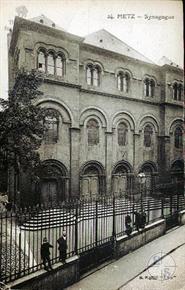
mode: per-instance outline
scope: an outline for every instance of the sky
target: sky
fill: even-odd
[[[1,35],[0,40],[0,97],[7,98],[8,86],[7,34],[8,28],[13,27],[13,18],[17,15],[16,8],[23,5],[27,7],[28,13],[26,18],[29,19],[43,14],[54,22],[58,26],[69,32],[80,36],[84,36],[98,30],[104,28],[141,53],[156,63],[164,55],[183,68],[183,10],[182,1],[174,0],[169,1],[163,0],[159,1],[147,0],[91,0],[0,0],[0,31]],[[160,19],[160,16],[169,16],[164,19]]]

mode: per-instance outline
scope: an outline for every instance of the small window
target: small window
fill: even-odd
[[[121,146],[125,146],[127,143],[127,134],[128,130],[126,125],[124,123],[120,123],[118,126],[118,145]]]
[[[155,83],[153,79],[150,80],[149,94],[150,97],[154,97],[154,95]]]
[[[144,82],[144,95],[147,97],[149,97],[149,90],[150,84],[149,86],[150,82],[148,78],[146,78]]]
[[[145,126],[144,131],[144,146],[147,147],[151,147],[152,143],[152,137],[153,131],[151,126],[150,125],[146,125],[148,126]]]
[[[87,124],[87,128],[88,140],[88,145],[97,145],[99,142],[99,126],[97,121],[93,119],[90,119]]]
[[[56,59],[56,75],[61,76],[65,75],[64,74],[64,58],[62,56],[58,55]]]
[[[93,69],[91,65],[88,65],[86,69],[86,77],[87,83],[88,85],[92,85],[93,83]]]
[[[55,71],[55,62],[53,53],[49,53],[48,55],[47,62],[47,73],[53,75],[54,75]]]
[[[100,81],[100,71],[98,67],[95,67],[93,71],[93,85],[97,87],[98,85],[99,87]]]
[[[46,144],[52,144],[57,143],[58,137],[58,132],[59,118],[58,113],[54,110],[48,110],[44,119],[44,124],[46,128],[46,130],[44,138]]]
[[[38,54],[38,69],[39,71],[44,72],[46,71],[46,59],[44,51],[40,50]]]
[[[117,78],[117,86],[119,91],[123,91],[123,92],[127,93],[129,88],[129,75],[126,73],[125,75],[123,72],[119,72],[121,73],[118,73]]]
[[[175,147],[178,148],[182,148],[183,146],[183,136],[182,129],[179,127],[178,126],[175,130],[174,136],[175,134],[174,138],[175,136]]]
[[[155,89],[155,83],[153,79],[146,78],[144,82],[144,93],[145,97],[154,97]]]
[[[100,68],[98,66],[88,65],[86,68],[86,78],[87,84],[92,86],[96,86],[96,87],[100,85]]]
[[[123,92],[127,93],[128,92],[129,78],[128,74],[125,74],[123,77]]]
[[[123,77],[122,73],[119,73],[117,77],[117,84],[118,90],[122,91],[123,89],[122,81]]]
[[[178,100],[181,101],[182,95],[182,84],[179,84],[178,87]]]
[[[176,100],[177,100],[177,98],[178,86],[176,82],[173,84],[173,99]]]

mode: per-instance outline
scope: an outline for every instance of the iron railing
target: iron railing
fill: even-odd
[[[66,230],[68,248],[67,253],[67,258],[76,254],[80,255],[92,249],[114,240],[115,238],[125,234],[125,216],[130,215],[132,228],[134,229],[135,213],[143,210],[146,214],[146,225],[162,217],[166,217],[168,219],[176,214],[180,210],[185,208],[184,197],[176,195],[164,199],[155,199],[151,197],[145,197],[138,201],[122,197],[116,197],[112,196],[95,199],[80,200],[76,199],[53,205],[41,205],[33,207],[23,208],[6,211],[0,212],[0,281],[6,283],[12,281],[36,271],[42,268],[42,262],[40,253],[40,249],[43,238],[46,237],[53,246],[51,250],[51,262],[53,264],[59,261],[59,254],[57,244],[57,239],[62,235],[62,231]],[[174,221],[172,219],[169,223]]]

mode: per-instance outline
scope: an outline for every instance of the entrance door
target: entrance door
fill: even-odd
[[[82,191],[81,191],[84,197],[94,197],[98,196],[99,190],[99,178],[96,176],[83,176],[82,183]]]
[[[43,180],[41,187],[41,202],[44,203],[48,203],[52,202],[53,203],[57,202],[57,181],[53,179],[54,180],[49,180],[45,179],[47,180]]]
[[[127,186],[127,176],[125,175],[117,174],[119,175],[114,175],[113,184],[114,195],[117,196],[126,194]]]

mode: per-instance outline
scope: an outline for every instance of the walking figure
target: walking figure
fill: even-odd
[[[140,213],[136,211],[135,213],[134,211],[135,217],[135,221],[134,225],[136,226],[136,230],[139,232],[140,227],[141,229],[141,217]]]
[[[128,236],[130,236],[132,232],[131,219],[130,215],[127,213],[127,215],[125,217],[125,224],[126,230],[125,231]]]
[[[43,261],[44,269],[47,270],[51,269],[52,271],[52,268],[50,258],[50,253],[49,248],[53,248],[53,246],[48,242],[46,236],[44,239],[43,237],[43,242],[41,246],[41,257]],[[48,263],[48,268],[46,264],[46,263]]]
[[[59,251],[59,260],[61,260],[64,264],[66,259],[67,253],[67,243],[66,236],[66,232],[64,231],[62,235],[57,241],[57,242],[59,245],[58,249]]]

